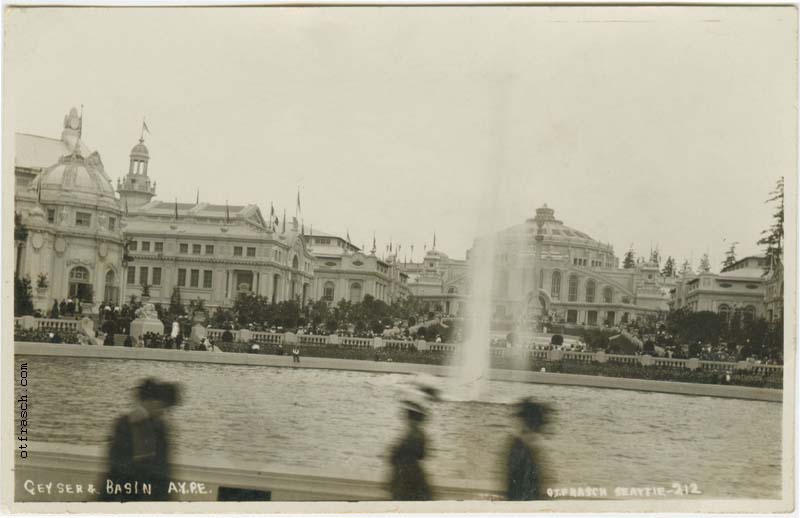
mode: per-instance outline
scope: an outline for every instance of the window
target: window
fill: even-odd
[[[326,238],[318,238],[314,241],[318,244],[330,244],[330,239]]]
[[[161,284],[161,277],[162,269],[159,267],[154,267],[152,273],[152,285],[156,286],[160,286]]]
[[[138,242],[136,241],[130,241],[129,244],[129,251],[137,251],[138,247]]]
[[[200,244],[193,244],[192,247],[192,254],[198,255],[201,254],[201,248],[202,248]]]
[[[351,302],[360,302],[361,300],[362,288],[361,284],[357,282],[353,282],[350,287],[350,298]]]
[[[332,281],[327,281],[324,286],[324,290],[323,299],[329,302],[331,302],[334,300],[335,286]]]
[[[577,323],[577,310],[568,310],[567,313],[567,323],[569,323],[573,324]]]
[[[246,253],[248,257],[255,257],[256,255],[256,248],[254,247],[247,247],[247,249]]]
[[[209,289],[212,288],[212,274],[213,272],[209,270],[205,270],[203,273],[203,288]]]
[[[141,244],[141,251],[144,252],[149,252],[150,250],[150,242],[146,241],[143,241]]]
[[[157,253],[163,253],[163,242],[155,242],[154,245],[154,251]]]
[[[82,212],[76,212],[76,216],[75,223],[76,226],[89,227],[91,226],[91,214]]]
[[[553,271],[551,279],[551,298],[554,300],[560,300],[561,275],[559,271]]]
[[[127,284],[130,285],[135,285],[135,267],[130,265],[127,269]]]
[[[589,279],[586,284],[586,293],[585,298],[586,302],[593,303],[595,302],[596,284],[593,279]]]
[[[234,249],[234,256],[242,256],[243,254],[243,247],[239,246],[235,246]]]
[[[55,224],[55,209],[51,208],[47,208],[47,222],[51,224]]]
[[[109,217],[108,224],[108,230],[113,232],[114,230],[115,232],[116,224],[116,218],[114,217]]]
[[[606,303],[612,303],[613,301],[613,291],[611,287],[605,287],[603,291],[603,302]]]
[[[719,306],[718,311],[719,315],[722,320],[726,322],[729,320],[730,316],[730,308],[727,304],[723,304]]]
[[[205,254],[208,255],[213,255],[214,253],[214,245],[205,245]]]
[[[199,270],[193,269],[191,270],[190,283],[190,287],[198,287],[199,283]]]
[[[148,280],[148,267],[141,267],[140,270],[140,284],[143,285],[147,284]]]
[[[184,269],[178,269],[178,286],[182,287],[186,286],[186,270]]]
[[[186,243],[180,243],[179,248],[180,253],[183,254],[188,254],[188,244]]]
[[[577,302],[578,298],[578,278],[576,275],[572,275],[569,277],[568,290],[568,302]]]

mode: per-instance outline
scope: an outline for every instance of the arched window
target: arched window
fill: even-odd
[[[730,308],[727,304],[723,304],[718,307],[718,313],[721,319],[726,322],[729,320],[730,316]]]
[[[323,299],[331,303],[334,299],[335,289],[335,284],[331,281],[325,282],[323,293]]]
[[[578,298],[578,276],[573,274],[569,277],[568,288],[568,302],[577,302]]]
[[[613,291],[611,287],[608,286],[604,288],[603,293],[603,299],[604,303],[612,303],[613,301]]]
[[[299,263],[297,255],[296,257],[295,255],[292,261],[292,268],[296,270],[298,269]]]
[[[754,306],[748,306],[744,308],[743,321],[746,324],[750,324],[755,320],[756,310]]]
[[[551,298],[554,300],[560,300],[561,278],[561,273],[558,271],[553,271],[551,279]]]
[[[93,287],[91,283],[89,271],[85,268],[81,266],[77,266],[72,269],[69,274],[69,297],[84,302],[93,302]]]
[[[586,302],[593,303],[595,302],[596,290],[596,283],[593,279],[589,279],[586,284],[586,293],[585,298]]]
[[[362,295],[362,285],[358,282],[353,282],[350,286],[350,302],[360,302]]]

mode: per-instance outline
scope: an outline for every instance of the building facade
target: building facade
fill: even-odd
[[[674,309],[687,308],[692,311],[711,311],[719,314],[727,319],[732,315],[740,315],[745,323],[758,318],[767,317],[765,300],[767,296],[765,281],[765,258],[760,256],[751,256],[742,259],[723,269],[720,273],[704,272],[682,276],[671,292],[671,305]]]
[[[452,259],[442,252],[437,250],[434,248],[428,251],[419,263],[412,262],[402,265],[403,270],[409,277],[409,290],[412,295],[419,300],[424,312],[430,311],[445,315],[458,316],[463,315],[469,290],[468,271],[468,264],[466,260]]]
[[[363,252],[345,238],[319,231],[306,236],[314,258],[314,299],[334,304],[341,300],[345,300],[354,303],[363,301],[364,296],[369,295],[388,304],[409,296],[408,275],[399,267],[393,255],[384,260],[377,257],[374,248],[369,255]]]
[[[629,269],[622,269],[611,245],[596,241],[584,233],[569,227],[555,218],[553,210],[546,205],[536,210],[536,216],[487,238],[478,238],[468,256],[474,255],[476,247],[485,247],[491,239],[495,251],[493,289],[494,319],[496,325],[523,325],[534,328],[549,322],[565,323],[591,326],[616,325],[668,310],[669,287],[673,280],[662,277],[656,264],[643,263]]]
[[[81,140],[82,118],[74,108],[65,117],[61,139],[53,139],[23,134],[15,134],[15,210],[27,232],[25,240],[17,243],[16,268],[17,276],[31,278],[34,307],[46,314],[54,302],[68,299],[79,300],[87,304],[100,299],[119,299],[122,274],[121,266],[123,251],[122,211],[99,154],[88,150]]]
[[[156,184],[151,182],[149,172],[149,150],[141,139],[131,150],[128,172],[118,184],[121,205],[124,209],[124,230],[131,262],[125,265],[125,296],[141,296],[146,288],[153,302],[168,303],[174,290],[178,289],[183,300],[203,300],[207,307],[231,307],[241,293],[265,296],[274,302],[297,300],[304,304],[312,298],[313,268],[314,258],[309,251],[296,219],[281,226],[266,221],[256,205],[221,205],[202,202],[191,204],[155,200]]]

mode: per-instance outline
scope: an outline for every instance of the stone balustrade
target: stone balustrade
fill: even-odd
[[[56,319],[46,318],[38,318],[31,316],[23,316],[21,317],[14,317],[15,327],[25,329],[37,329],[51,331],[69,331],[78,332],[79,320]]]
[[[608,354],[604,352],[584,352],[564,350],[548,350],[545,343],[535,343],[519,347],[491,348],[491,356],[499,358],[514,355],[527,355],[530,359],[546,361],[566,361],[586,363],[612,363],[722,372],[745,371],[762,374],[780,374],[783,370],[783,365],[767,365],[744,361],[736,362],[728,362],[693,359],[664,358],[647,355],[628,355]],[[276,333],[243,329],[230,331],[234,341],[245,342],[254,341],[276,345],[299,345],[316,347],[337,346],[365,349],[372,349],[388,347],[400,350],[407,350],[413,347],[420,351],[429,351],[445,353],[454,353],[461,344],[428,342],[423,340],[411,341],[378,337],[368,338],[331,335],[315,335],[287,333]],[[79,320],[48,319],[25,316],[15,318],[15,327],[31,329],[78,331]],[[207,335],[212,342],[220,342],[225,331],[221,329],[207,328]]]

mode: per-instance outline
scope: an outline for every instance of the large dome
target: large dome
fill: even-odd
[[[65,194],[85,199],[90,202],[109,201],[116,202],[114,191],[110,181],[103,171],[102,163],[96,152],[85,158],[80,150],[80,146],[76,146],[70,154],[62,156],[56,164],[43,171],[37,180],[32,183],[32,189],[38,189],[40,197],[54,201],[58,201]]]
[[[546,205],[536,210],[536,217],[527,220],[526,225],[530,234],[543,236],[546,240],[557,241],[563,241],[566,243],[578,243],[594,245],[600,245],[602,244],[582,232],[567,226],[560,220],[555,219],[554,214],[554,210]]]

